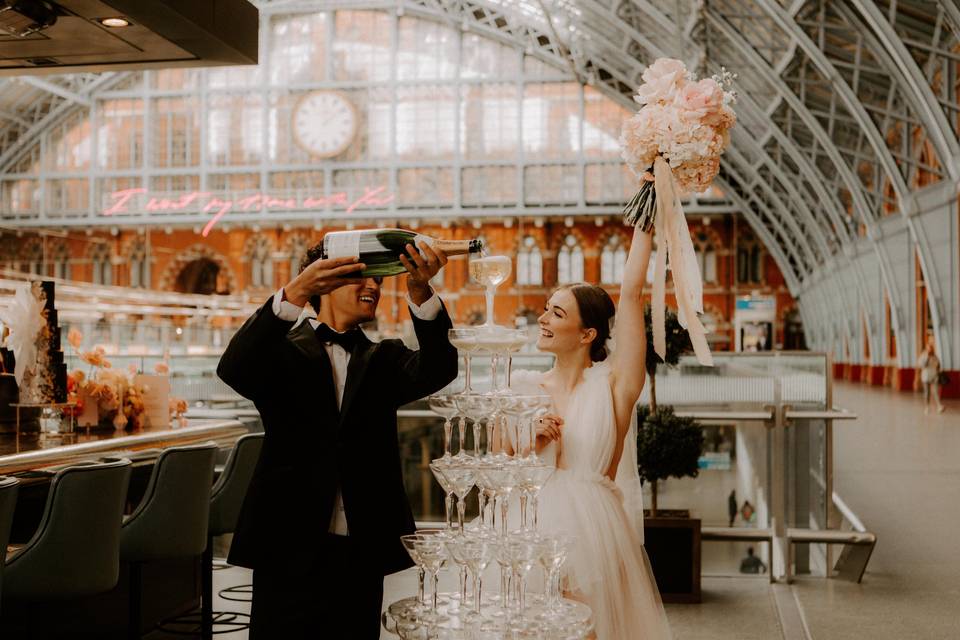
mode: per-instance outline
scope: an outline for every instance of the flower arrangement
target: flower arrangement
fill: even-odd
[[[680,202],[680,193],[705,190],[718,173],[721,155],[730,142],[729,129],[737,122],[732,106],[736,100],[736,93],[728,88],[736,77],[725,70],[716,77],[696,80],[681,60],[660,58],[646,69],[634,99],[642,107],[623,124],[620,141],[623,159],[640,181],[640,189],[624,210],[624,222],[648,231],[655,226],[662,245],[656,256],[653,291],[653,328],[655,352],[663,358],[666,350],[665,323],[665,276],[668,255],[673,275],[680,324],[689,331],[694,350],[701,364],[712,365],[712,359],[706,342],[705,331],[696,314],[703,313],[702,283],[694,249]]]
[[[106,357],[105,350],[100,346],[88,351],[81,351],[82,334],[74,328],[68,332],[67,341],[76,351],[81,360],[91,366],[87,374],[78,368],[68,374],[68,401],[77,403],[73,411],[75,416],[94,415],[88,404],[96,404],[95,414],[97,423],[104,426],[111,425],[116,429],[138,430],[144,426],[145,406],[143,396],[149,390],[135,383],[137,369],[132,366],[125,372],[113,369],[112,364]]]

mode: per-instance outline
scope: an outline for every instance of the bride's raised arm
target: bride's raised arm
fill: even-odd
[[[652,248],[652,236],[636,226],[626,262],[614,327],[616,344],[612,360],[613,395],[618,409],[631,410],[642,390],[645,379],[646,335],[642,295]]]

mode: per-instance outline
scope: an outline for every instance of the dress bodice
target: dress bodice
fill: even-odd
[[[616,428],[610,384],[610,366],[603,362],[595,364],[584,371],[583,378],[568,399],[562,430],[562,468],[591,475],[606,473],[610,466],[616,446]],[[515,390],[530,393],[546,393],[540,384],[543,373],[528,371],[513,372],[512,386]],[[541,452],[541,457],[554,461],[556,456],[556,444],[552,443]]]

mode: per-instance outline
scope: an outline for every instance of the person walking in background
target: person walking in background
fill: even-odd
[[[733,527],[736,516],[738,509],[738,504],[736,496],[735,490],[732,490],[728,498],[728,505],[729,527]]]
[[[942,413],[944,409],[939,397],[941,369],[941,363],[935,352],[935,342],[933,336],[929,336],[924,349],[919,358],[917,366],[924,391],[924,414],[928,416],[931,396],[935,404],[937,412]]]
[[[743,520],[747,524],[754,523],[755,510],[751,503],[747,500],[745,500],[742,507],[740,511],[741,516]]]

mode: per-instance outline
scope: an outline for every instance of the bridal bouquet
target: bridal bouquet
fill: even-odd
[[[737,119],[731,107],[735,102],[735,93],[727,88],[734,80],[734,75],[725,71],[719,76],[696,81],[680,60],[659,58],[644,71],[635,99],[642,108],[623,124],[620,141],[623,159],[641,182],[640,189],[624,210],[625,222],[647,231],[654,226],[663,246],[656,256],[653,290],[653,317],[654,349],[662,358],[665,352],[665,275],[668,254],[676,293],[679,322],[688,330],[699,363],[712,366],[712,357],[706,342],[705,331],[696,313],[703,313],[701,277],[695,253],[680,201],[681,192],[701,192],[709,186],[719,169],[720,156],[730,142],[729,131]]]

